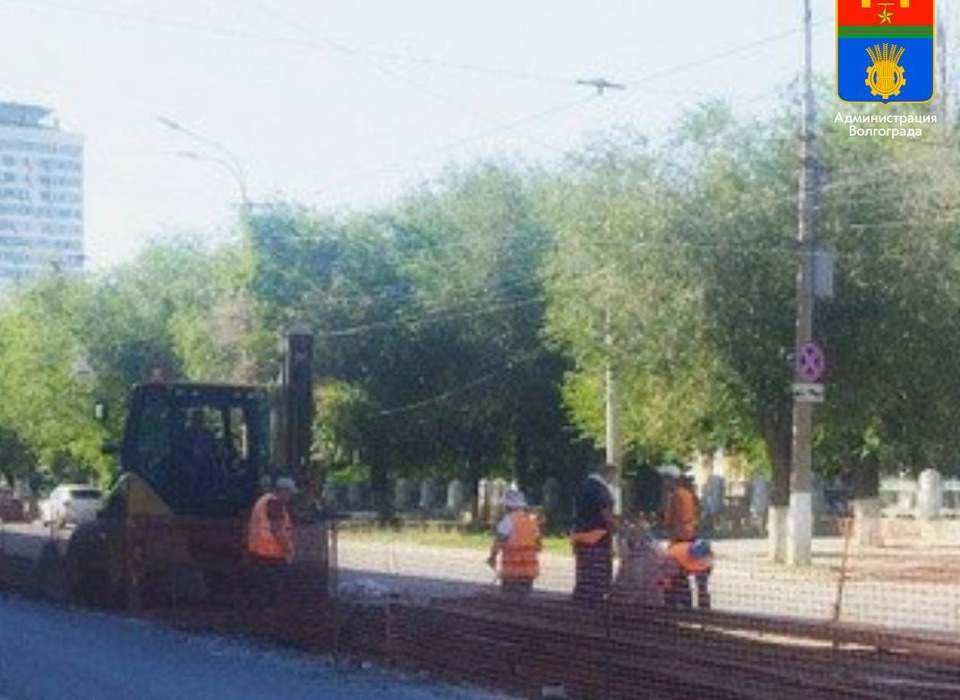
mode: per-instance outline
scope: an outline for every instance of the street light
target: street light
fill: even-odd
[[[178,151],[174,154],[179,157],[200,161],[204,161],[216,164],[222,167],[229,173],[236,183],[241,197],[241,204],[245,212],[249,207],[249,201],[244,173],[237,162],[232,160],[215,155],[209,154],[203,154],[192,151]]]
[[[234,179],[240,192],[242,206],[245,214],[248,212],[250,202],[247,188],[245,171],[240,161],[230,149],[218,142],[183,126],[179,123],[161,116],[156,118],[160,124],[171,130],[179,133],[211,149],[215,153],[206,153],[194,151],[177,151],[176,156],[215,163],[226,169]]]
[[[170,119],[161,116],[157,118],[158,122],[166,128],[179,133],[206,148],[199,151],[184,150],[175,152],[174,155],[198,161],[209,161],[227,170],[237,185],[241,200],[240,223],[243,245],[249,249],[253,247],[252,238],[251,203],[249,199],[244,168],[232,151],[222,144],[199,133],[193,131]],[[239,381],[249,382],[253,380],[256,373],[248,341],[243,340],[239,343],[240,351],[240,362],[235,369],[236,377]],[[247,264],[241,267],[241,277],[253,274],[250,265],[251,255],[246,255]]]

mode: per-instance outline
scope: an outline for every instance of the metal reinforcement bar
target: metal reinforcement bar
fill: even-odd
[[[698,698],[850,698],[943,697],[943,688],[957,684],[954,667],[932,664],[928,658],[912,653],[884,654],[859,646],[839,647],[819,639],[804,639],[796,628],[775,643],[707,626],[681,613],[665,620],[661,614],[625,621],[612,607],[586,611],[555,601],[510,601],[480,598],[426,603],[382,601],[362,615],[352,609],[339,623],[350,631],[341,638],[350,641],[348,652],[379,654],[398,664],[539,698],[538,689],[563,687],[566,697],[601,698],[685,697]]]
[[[795,640],[801,643],[831,645],[835,647],[868,649],[880,654],[897,654],[913,653],[919,658],[936,665],[955,665],[960,659],[960,648],[956,637],[914,632],[896,631],[866,624],[830,623],[786,617],[751,615],[718,611],[687,610],[679,612],[657,608],[614,602],[607,609],[615,624],[625,626],[648,625],[661,625],[674,626],[680,624],[719,633],[751,635],[759,639]],[[570,614],[570,604],[566,597],[544,595],[524,603],[534,606],[545,617]],[[484,609],[486,605],[499,610],[504,604],[503,599],[497,596],[470,599],[469,607],[474,610]]]
[[[795,654],[788,664],[776,663],[776,650],[744,640],[718,639],[715,635],[700,633],[683,625],[624,626],[609,619],[585,620],[581,614],[566,622],[560,617],[546,617],[537,613],[535,622],[512,616],[513,627],[524,627],[544,636],[552,646],[558,642],[567,649],[588,651],[591,657],[586,669],[602,670],[612,665],[607,674],[618,677],[617,687],[644,687],[646,678],[662,676],[667,681],[657,686],[693,688],[700,697],[743,697],[747,698],[788,697],[810,697],[825,686],[823,677],[804,673],[811,659],[800,660]],[[833,692],[844,690],[847,697],[877,697],[872,693],[858,693],[856,688],[829,678],[826,688]],[[510,624],[498,615],[497,625]]]
[[[318,597],[315,581],[291,579],[286,609],[264,616],[251,613],[243,595],[223,598],[216,605],[193,602],[173,596],[170,604],[136,612],[186,629],[200,629],[236,635],[254,635],[318,652],[374,657],[395,665],[531,697],[554,697],[614,700],[630,698],[793,700],[836,697],[864,699],[960,697],[960,678],[956,672],[957,650],[950,640],[898,634],[865,626],[834,625],[718,612],[668,611],[615,602],[584,610],[565,597],[538,594],[529,598],[512,598],[496,594],[424,601],[395,598],[353,599],[338,596]],[[29,557],[1,556],[0,577],[4,585],[28,592],[37,588],[37,570]],[[249,582],[235,581],[241,592]]]

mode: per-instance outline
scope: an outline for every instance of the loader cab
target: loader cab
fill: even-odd
[[[134,387],[120,451],[120,473],[135,473],[143,478],[175,515],[236,516],[251,507],[257,496],[261,478],[269,473],[270,443],[270,408],[267,390],[257,387],[240,385],[156,382]]]
[[[259,495],[265,476],[274,477],[270,464],[282,464],[296,478],[303,480],[309,452],[312,417],[312,340],[308,333],[289,333],[279,385],[271,388],[230,384],[154,381],[135,386],[130,394],[123,437],[119,447],[119,474],[98,517],[75,528],[64,555],[68,589],[72,598],[97,604],[137,606],[144,601],[152,602],[222,596],[224,600],[244,600],[243,587],[248,583],[245,559],[247,515]],[[293,522],[298,554],[290,572],[302,607],[316,604],[327,595],[329,549],[327,524],[321,520],[302,517]],[[105,418],[105,404],[97,413]]]

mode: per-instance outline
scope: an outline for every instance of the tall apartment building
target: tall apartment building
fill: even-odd
[[[0,291],[56,266],[64,270],[81,269],[84,261],[83,207],[83,141],[81,135],[62,132],[50,109],[39,106],[0,102]]]

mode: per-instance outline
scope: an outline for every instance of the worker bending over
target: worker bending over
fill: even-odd
[[[289,500],[298,492],[294,480],[288,477],[281,477],[276,480],[274,488],[268,491],[257,500],[251,511],[248,530],[248,552],[252,568],[252,580],[253,604],[256,609],[261,610],[275,607],[280,600],[287,583],[288,566],[293,560],[295,554],[292,533],[292,524],[288,508]]]
[[[692,542],[681,541],[671,543],[666,549],[666,570],[664,584],[664,604],[670,609],[691,609],[693,605],[690,577],[694,577],[697,588],[697,604],[700,609],[710,609],[711,603],[708,583],[713,564],[711,547],[709,541],[702,539],[697,539]]]
[[[712,570],[712,560],[708,542],[697,539],[698,508],[692,486],[676,465],[666,465],[659,468],[666,490],[666,504],[663,516],[663,525],[669,540],[667,556],[675,565],[673,574],[668,579],[665,600],[670,607],[683,607],[688,608],[692,606],[692,593],[689,580],[691,575],[696,580],[698,607],[706,609],[711,605],[708,583],[709,576]],[[690,546],[697,543],[696,547]]]

